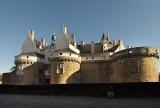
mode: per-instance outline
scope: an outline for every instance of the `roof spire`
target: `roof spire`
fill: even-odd
[[[101,43],[108,42],[109,40],[109,33],[105,34],[107,33],[103,33],[101,40]]]

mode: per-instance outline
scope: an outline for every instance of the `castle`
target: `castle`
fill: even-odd
[[[7,73],[3,73],[2,84],[16,84],[20,85],[41,84],[59,84],[82,83],[116,83],[123,82],[121,83],[130,82],[158,82],[159,80],[158,67],[157,62],[159,57],[157,48],[147,47],[136,47],[128,46],[126,49],[122,40],[116,41],[117,40],[111,41],[108,34],[103,33],[102,37],[99,43],[93,41],[89,44],[85,44],[83,40],[78,45],[76,41],[76,37],[73,33],[72,35],[68,34],[66,26],[63,26],[61,32],[57,38],[54,34],[52,37],[52,43],[49,45],[46,44],[45,39],[41,39],[41,42],[35,38],[34,30],[30,30],[27,38],[22,47],[22,51],[19,55],[15,56],[15,68],[11,72]]]

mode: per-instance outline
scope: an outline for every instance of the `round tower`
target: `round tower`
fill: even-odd
[[[39,74],[39,70],[40,72],[42,69],[40,70],[41,64],[42,66],[43,59],[39,57],[37,57],[36,53],[23,53],[15,57],[16,73],[15,84],[34,84],[39,83],[39,80],[38,75],[40,78]]]
[[[54,52],[51,57],[51,84],[59,84],[74,83],[78,83],[79,81],[79,74],[78,72],[80,68],[81,58],[79,55],[70,51],[58,50]]]
[[[37,62],[37,57],[26,54],[21,54],[15,57],[15,62],[17,73],[18,74],[23,74],[23,69],[27,67],[32,65],[33,63]]]
[[[158,82],[159,80],[158,67],[157,62],[159,57],[158,55],[158,51],[156,48],[146,47],[134,47],[136,48],[131,48],[120,51],[116,53],[111,56],[111,60],[113,73],[113,82]]]

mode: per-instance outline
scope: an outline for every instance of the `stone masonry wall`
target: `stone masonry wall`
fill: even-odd
[[[134,58],[128,59],[129,58],[125,59],[119,60],[112,62],[113,76],[113,82],[119,83],[124,82],[140,82],[140,72],[136,71],[138,72],[132,72],[128,71],[130,70],[129,68],[131,67],[127,66],[130,64],[127,64],[131,61],[135,61],[138,62],[137,59],[138,58]]]
[[[97,62],[94,61],[90,62],[92,61],[88,62],[83,62],[81,63],[80,74],[80,82],[83,83],[107,83],[111,82],[112,78],[112,71],[110,67],[110,64],[105,61],[101,61]]]
[[[8,73],[3,73],[2,76],[2,84],[15,84],[15,80],[16,76],[15,77],[16,73],[17,72],[13,71]]]
[[[159,75],[158,71],[157,58],[153,57],[145,57],[141,59],[140,60],[140,69],[141,75],[140,76],[140,80],[144,82],[158,82],[159,80]]]
[[[23,69],[23,73],[22,74],[18,74],[17,75],[16,70],[10,73],[4,73],[3,76],[3,83],[6,84],[13,84],[22,85],[26,85],[39,84],[43,82],[44,78],[43,76],[44,76],[43,64],[39,63],[34,63],[36,64],[33,64]],[[25,65],[24,63],[23,65]]]

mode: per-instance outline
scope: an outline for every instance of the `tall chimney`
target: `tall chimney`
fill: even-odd
[[[34,30],[29,30],[29,35],[32,40],[34,40]]]
[[[71,40],[70,40],[73,45],[76,46],[76,38],[74,34],[71,35]]]
[[[81,41],[81,45],[84,45],[84,41]]]
[[[62,33],[67,34],[67,27],[63,25],[62,29]]]
[[[41,42],[43,47],[46,45],[45,40],[44,38],[41,38]]]
[[[91,53],[95,53],[95,46],[94,41],[91,41]]]

